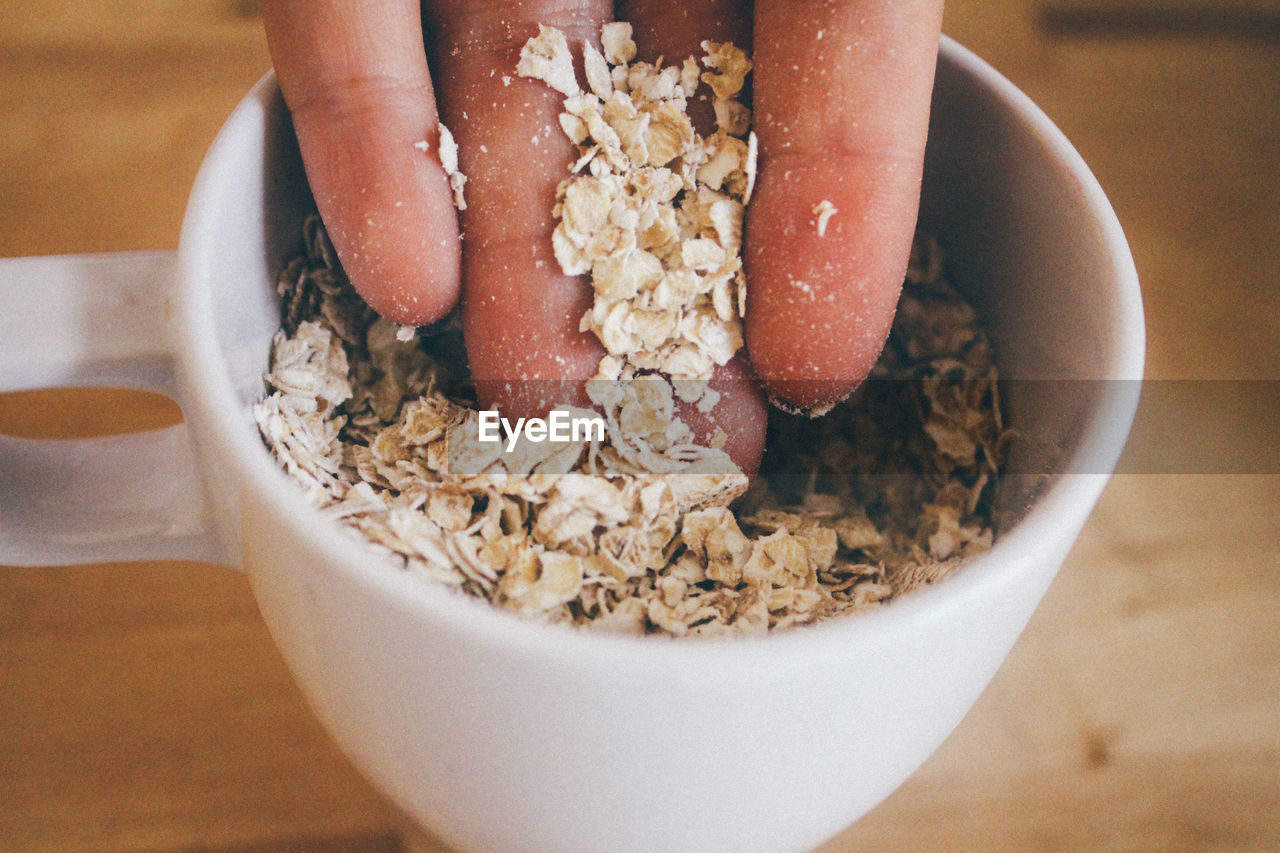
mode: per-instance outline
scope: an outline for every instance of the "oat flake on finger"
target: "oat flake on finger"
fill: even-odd
[[[741,256],[743,214],[755,180],[756,148],[748,108],[736,99],[752,66],[745,53],[728,43],[703,42],[704,56],[668,68],[634,60],[636,50],[629,23],[613,23],[601,31],[602,52],[589,42],[582,45],[585,88],[576,81],[570,49],[562,32],[545,26],[524,46],[516,73],[541,80],[566,96],[559,125],[579,151],[570,173],[558,187],[553,246],[558,263],[567,275],[590,274],[595,302],[581,319],[581,330],[594,332],[606,349],[597,378],[610,381],[654,373],[676,381],[690,403],[711,393],[707,383],[716,367],[726,364],[743,345],[743,311],[746,285]],[[688,102],[709,90],[718,126],[708,138],[697,133],[687,112]]]

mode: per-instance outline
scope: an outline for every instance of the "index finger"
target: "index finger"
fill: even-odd
[[[353,286],[381,315],[406,324],[423,325],[441,317],[458,301],[460,253],[457,219],[451,188],[440,161],[440,132],[416,0],[330,0],[308,3],[267,0],[262,13],[278,80],[292,116],[311,190],[329,234]]]
[[[824,408],[843,398],[867,376],[881,352],[894,314],[915,227],[929,108],[942,14],[941,0],[878,0],[863,2],[797,4],[779,0],[756,0],[755,15],[754,124],[760,143],[760,170],[755,196],[748,211],[745,263],[748,275],[747,347],[755,371],[775,399],[809,410]]]

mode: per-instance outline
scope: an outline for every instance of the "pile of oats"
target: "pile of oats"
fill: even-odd
[[[306,225],[306,249],[279,276],[284,322],[274,341],[267,395],[254,409],[263,436],[281,465],[301,484],[311,502],[406,571],[535,618],[608,630],[677,635],[764,632],[874,605],[941,577],[991,545],[991,496],[1008,435],[1001,424],[991,349],[972,308],[943,280],[941,255],[933,241],[918,239],[889,344],[870,381],[852,398],[820,421],[774,413],[765,468],[747,493],[741,473],[726,474],[721,452],[680,439],[660,410],[673,403],[668,383],[643,379],[611,384],[614,396],[603,403],[611,433],[604,443],[530,445],[487,459],[474,459],[476,404],[457,380],[467,375],[456,321],[418,330],[415,339],[401,341],[396,325],[376,316],[350,288],[317,217]],[[473,456],[459,461],[458,446]]]
[[[579,154],[558,190],[553,247],[558,263],[567,275],[590,274],[595,302],[582,318],[580,330],[594,332],[606,350],[597,378],[611,381],[657,372],[676,381],[677,394],[709,410],[717,399],[706,383],[716,366],[726,364],[742,346],[746,294],[741,257],[742,222],[755,179],[757,149],[748,108],[737,99],[752,64],[743,52],[729,43],[703,42],[704,58],[665,68],[638,61],[630,23],[610,23],[601,29],[602,52],[589,43],[582,44],[586,91],[579,87],[568,42],[561,31],[545,27],[524,46],[516,73],[542,80],[566,97],[559,123]],[[709,87],[717,128],[705,139],[695,129],[686,110],[703,82]]]

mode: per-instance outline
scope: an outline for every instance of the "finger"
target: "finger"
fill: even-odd
[[[746,263],[748,278],[747,346],[754,369],[774,397],[806,409],[825,407],[847,395],[871,370],[887,337],[905,269],[916,218],[931,90],[941,19],[941,0],[878,0],[874,2],[794,4],[780,0],[757,0],[755,14],[754,122],[760,145],[759,180],[747,217]]]
[[[330,237],[355,288],[381,314],[401,323],[421,325],[439,318],[457,302],[460,256],[456,215],[450,188],[437,154],[437,117],[421,34],[418,3],[413,0],[329,0],[307,4],[269,0],[262,9],[266,31],[282,92],[290,109],[311,188]],[[417,146],[424,141],[431,147],[429,157]]]
[[[740,0],[702,0],[698,3],[678,0],[628,0],[618,4],[618,18],[632,23],[639,59],[650,63],[664,57],[664,64],[678,64],[688,57],[702,57],[706,52],[700,45],[705,40],[731,42],[749,53],[751,49],[751,3]],[[689,405],[679,406],[679,416],[693,429],[697,442],[711,445],[719,433],[725,440],[724,448],[738,465],[751,476],[757,471],[764,449],[767,408],[759,383],[755,382],[745,358],[741,355],[717,370],[710,386],[722,396],[716,407],[705,413]],[[714,130],[714,115],[708,98],[690,100],[689,110],[700,133],[706,135]]]
[[[592,303],[592,290],[583,277],[563,275],[553,255],[551,240],[556,187],[567,175],[576,153],[557,123],[564,97],[540,81],[521,78],[515,72],[521,47],[543,24],[561,29],[575,48],[584,40],[598,41],[600,26],[611,18],[612,4],[595,0],[567,3],[562,0],[532,0],[520,4],[440,1],[425,4],[430,53],[437,76],[442,114],[459,141],[462,169],[467,175],[467,208],[463,216],[463,324],[470,363],[482,404],[519,416],[533,416],[558,403],[586,404],[581,383],[595,374],[603,349],[592,334],[579,331],[579,321]],[[548,391],[571,388],[568,400]]]

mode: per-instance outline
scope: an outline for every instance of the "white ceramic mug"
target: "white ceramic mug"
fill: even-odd
[[[949,578],[871,612],[762,638],[728,641],[617,637],[535,624],[397,571],[314,510],[266,453],[251,415],[279,318],[273,275],[299,244],[300,220],[310,202],[287,116],[273,79],[267,77],[232,114],[209,153],[192,192],[178,252],[7,260],[0,267],[0,390],[109,383],[158,390],[177,398],[187,423],[151,434],[69,442],[0,438],[0,565],[173,557],[201,559],[244,568],[273,636],[315,710],[346,753],[403,811],[448,843],[467,850],[771,850],[808,848],[837,832],[882,800],[938,747],[988,683],[1027,621],[1094,505],[1129,430],[1142,368],[1143,322],[1136,276],[1120,226],[1097,183],[1064,137],[1024,95],[973,55],[945,39],[940,56],[921,218],[949,251],[953,278],[985,314],[1004,377],[1045,381],[1009,384],[1007,421],[1020,435],[999,493],[1000,532],[992,550]]]

